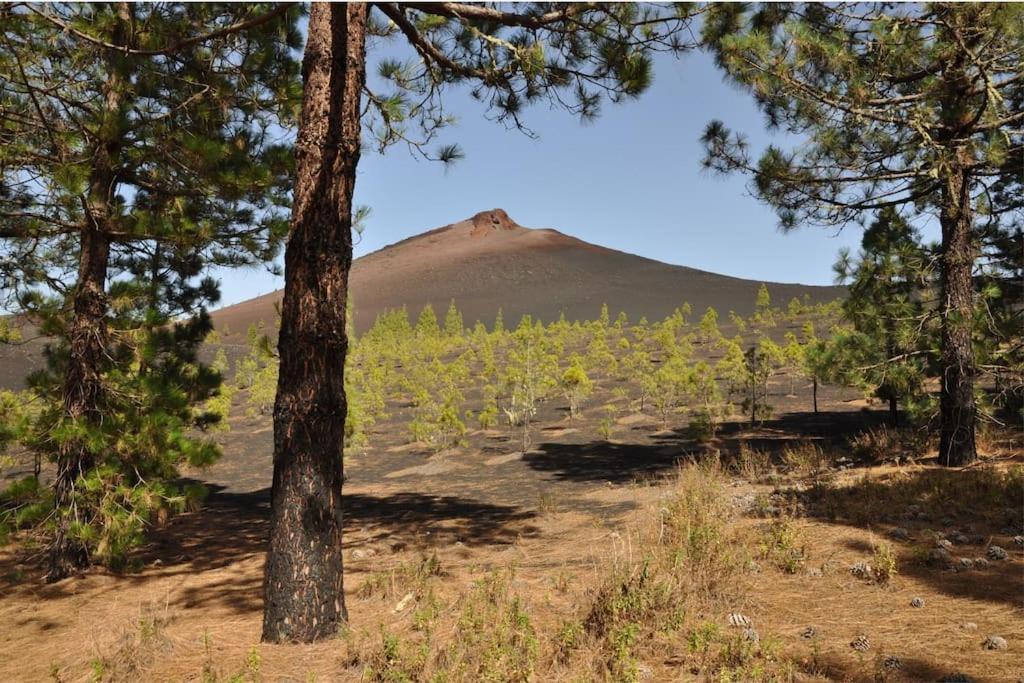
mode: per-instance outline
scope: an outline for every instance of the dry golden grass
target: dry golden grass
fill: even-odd
[[[684,467],[667,483],[606,489],[594,499],[635,502],[638,510],[623,523],[608,528],[587,514],[553,509],[531,521],[538,529],[505,545],[464,546],[446,543],[388,551],[369,531],[350,534],[351,548],[381,550],[348,560],[347,596],[352,628],[338,640],[305,646],[272,646],[259,644],[262,557],[258,552],[227,563],[158,565],[125,577],[98,572],[54,586],[41,586],[30,577],[3,587],[0,680],[122,681],[318,681],[867,680],[935,680],[962,671],[981,681],[1012,681],[1022,674],[1019,651],[1024,641],[1022,552],[1001,531],[1008,525],[1021,525],[1020,469],[988,466],[953,472],[925,466],[861,470],[775,485],[734,484],[716,461]],[[955,526],[973,525],[986,542],[956,552],[982,556],[988,544],[1006,546],[1011,559],[968,572],[952,573],[918,562],[946,514],[956,518]],[[758,496],[771,500],[775,512],[767,519],[746,515],[733,502]],[[1008,639],[1009,651],[985,651],[980,644],[991,633]],[[871,581],[852,575],[849,568],[860,561],[874,568]],[[747,616],[757,637],[730,622],[730,614]],[[909,539],[889,539],[887,532],[899,524],[910,529]],[[849,643],[864,634],[871,648],[860,654]],[[900,659],[900,670],[885,668],[890,657]],[[904,521],[909,505],[917,505],[912,521]],[[801,637],[808,625],[815,628],[814,638]],[[914,597],[925,599],[921,609],[910,606]]]

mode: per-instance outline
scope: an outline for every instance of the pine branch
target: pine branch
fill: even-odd
[[[97,46],[127,55],[148,56],[168,56],[192,46],[229,35],[259,27],[282,15],[296,5],[292,3],[280,3],[277,7],[263,14],[202,35],[192,37],[163,48],[146,50],[142,50],[108,42],[73,27],[54,15],[38,9],[31,4],[24,5],[33,13],[61,29]]]

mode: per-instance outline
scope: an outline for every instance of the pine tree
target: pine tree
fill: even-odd
[[[767,314],[771,308],[771,297],[766,285],[762,283],[757,292],[755,303],[755,312],[758,314]]]
[[[689,431],[694,438],[702,441],[715,438],[721,421],[728,415],[730,408],[722,399],[720,388],[715,378],[715,370],[703,360],[692,366],[690,391],[698,406],[692,413]]]
[[[442,92],[456,83],[492,110],[499,121],[525,129],[522,117],[525,105],[544,100],[587,119],[596,116],[604,95],[615,101],[637,96],[650,84],[652,51],[680,52],[690,10],[666,6],[610,5],[517,5],[508,9],[463,3],[374,3],[372,16],[366,4],[312,4],[303,69],[305,94],[297,141],[295,203],[285,261],[285,287],[280,348],[282,362],[275,416],[275,467],[269,548],[265,584],[264,641],[311,640],[335,635],[345,615],[342,585],[340,528],[341,440],[335,422],[344,421],[345,403],[342,371],[346,350],[344,314],[352,249],[352,198],[363,133],[380,149],[401,141],[428,156],[451,162],[461,151],[449,144],[431,155],[426,146],[451,120],[442,107]],[[411,49],[410,59],[387,57],[376,70],[391,92],[378,92],[366,80],[366,35]],[[323,523],[308,525],[311,515]]]
[[[297,12],[282,6],[211,4],[73,4],[7,5],[0,10],[0,183],[0,268],[18,307],[44,319],[43,329],[56,337],[53,358],[59,360],[61,388],[45,392],[53,407],[43,412],[53,438],[36,441],[57,461],[54,496],[56,527],[49,555],[49,580],[61,579],[90,561],[90,544],[73,540],[73,529],[88,512],[76,504],[82,480],[91,480],[108,456],[114,427],[129,416],[111,413],[125,408],[108,389],[122,380],[118,344],[109,331],[115,317],[112,282],[119,276],[117,262],[141,251],[199,259],[206,265],[261,263],[274,256],[285,233],[290,150],[274,143],[275,128],[290,118],[298,72],[290,51],[298,45]],[[192,339],[159,337],[154,319],[144,325],[153,345],[179,341],[186,358],[191,352]],[[141,442],[139,459],[151,451]],[[202,322],[188,334],[200,335]],[[131,327],[138,321],[118,321]]]
[[[931,260],[914,229],[892,209],[882,210],[863,236],[861,252],[855,260],[844,250],[835,268],[840,279],[849,282],[849,295],[843,303],[844,317],[853,324],[854,334],[838,335],[835,341],[836,360],[847,380],[869,388],[878,398],[888,402],[891,422],[896,427],[899,422],[898,402],[917,399],[922,391],[930,352],[933,347],[929,327],[930,315],[923,304],[931,288],[928,271]]]
[[[421,311],[416,326],[416,332],[419,337],[424,340],[433,340],[440,336],[440,327],[435,313],[431,304],[428,303]]]
[[[718,312],[712,307],[708,307],[702,317],[699,323],[698,328],[700,339],[705,344],[715,343],[722,336],[718,326]]]
[[[590,393],[592,389],[592,383],[583,366],[581,358],[574,353],[568,366],[561,376],[559,384],[569,403],[570,419],[574,418],[578,415],[581,403]]]
[[[978,294],[972,274],[987,232],[1003,233],[1013,225],[1020,196],[998,191],[999,184],[1019,177],[1024,140],[1024,83],[1019,74],[1024,55],[1024,7],[1016,4],[863,4],[854,6],[809,4],[763,5],[751,15],[745,5],[714,5],[704,23],[704,37],[729,77],[752,94],[772,126],[807,139],[791,152],[771,145],[756,162],[750,158],[746,141],[719,122],[711,122],[704,136],[708,167],[724,172],[739,171],[750,174],[758,197],[775,208],[785,230],[806,223],[840,226],[860,222],[879,209],[891,207],[923,221],[937,213],[942,235],[938,257],[941,330],[940,461],[947,465],[966,465],[975,459],[975,378],[978,370],[971,338]]]
[[[445,317],[445,335],[450,338],[460,338],[465,332],[462,315],[456,307],[454,299],[452,299]]]

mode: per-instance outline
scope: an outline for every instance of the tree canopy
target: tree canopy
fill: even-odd
[[[974,435],[976,416],[974,389],[978,368],[972,346],[972,326],[980,301],[974,278],[977,268],[1001,270],[997,245],[1009,235],[1020,235],[1021,195],[1007,190],[1020,184],[1024,138],[1024,82],[1019,71],[1024,51],[1024,9],[1015,4],[810,4],[712,5],[704,23],[703,37],[729,79],[751,93],[771,128],[798,137],[802,142],[788,150],[771,144],[755,159],[745,138],[717,120],[709,123],[702,139],[708,152],[704,164],[715,171],[749,173],[755,195],[776,210],[783,230],[806,224],[843,225],[866,222],[878,209],[897,209],[909,220],[929,221],[937,214],[943,238],[937,255],[942,366],[940,458],[948,464],[966,464],[976,457]]]

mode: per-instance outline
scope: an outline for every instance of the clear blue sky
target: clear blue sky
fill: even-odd
[[[750,97],[725,83],[708,55],[693,52],[680,60],[666,57],[657,62],[653,85],[640,99],[616,105],[606,104],[596,122],[583,125],[570,114],[541,105],[527,111],[524,120],[540,137],[535,140],[486,119],[483,106],[457,90],[449,93],[445,107],[460,119],[442,141],[459,143],[467,157],[450,167],[412,157],[405,147],[395,147],[383,156],[367,149],[361,160],[355,200],[372,208],[361,243],[355,248],[357,257],[409,236],[471,216],[478,211],[499,207],[525,227],[551,227],[591,242],[667,262],[755,280],[825,284],[833,283],[832,265],[841,246],[858,246],[861,232],[854,226],[841,232],[810,226],[785,235],[777,231],[775,214],[749,194],[745,177],[719,177],[702,171],[699,138],[708,120],[717,118],[748,135],[755,151],[772,140]],[[224,305],[279,289],[284,282],[262,270],[220,272]]]

